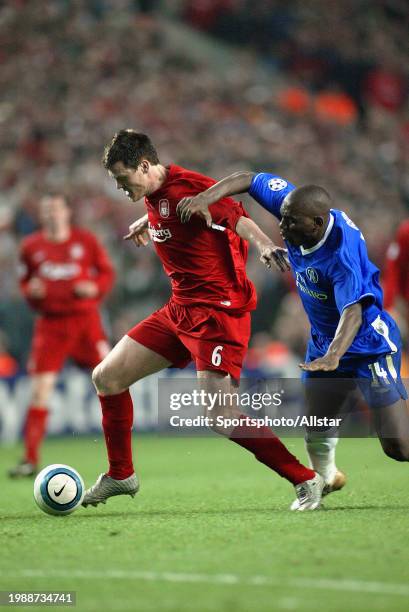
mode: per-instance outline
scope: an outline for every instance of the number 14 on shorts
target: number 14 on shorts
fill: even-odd
[[[387,370],[381,365],[379,361],[371,364],[367,367],[370,369],[372,376],[372,384],[377,386],[382,385],[389,385],[390,383],[389,377],[396,381],[397,377],[397,372],[391,355],[386,355],[385,363]]]

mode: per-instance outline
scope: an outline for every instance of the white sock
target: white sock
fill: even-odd
[[[335,452],[338,441],[338,437],[324,437],[318,432],[307,432],[305,439],[306,448],[310,462],[310,467],[319,473],[324,479],[327,484],[332,482],[335,476],[337,469],[335,462]]]

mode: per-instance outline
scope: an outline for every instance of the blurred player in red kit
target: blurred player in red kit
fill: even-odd
[[[384,299],[385,308],[392,312],[398,322],[403,337],[407,340],[409,317],[409,218],[399,225],[395,238],[388,248],[386,265],[383,277]]]
[[[35,325],[28,365],[32,383],[32,396],[26,419],[24,431],[25,454],[23,460],[8,473],[10,477],[32,476],[36,473],[39,460],[39,449],[46,431],[49,398],[54,388],[58,374],[69,356],[81,367],[93,368],[105,357],[109,350],[98,310],[98,306],[113,284],[114,272],[109,257],[94,235],[87,230],[71,225],[71,211],[63,195],[47,195],[40,201],[40,214],[42,229],[25,238],[20,247],[21,270],[20,287],[25,299],[38,314]]]
[[[134,496],[139,487],[133,464],[131,442],[133,406],[128,387],[138,380],[170,366],[182,368],[194,360],[201,389],[210,393],[232,393],[236,389],[250,336],[250,311],[256,307],[255,289],[246,274],[247,240],[258,249],[262,262],[264,250],[273,250],[273,261],[283,272],[287,266],[282,249],[276,247],[249,217],[241,204],[229,198],[223,198],[212,206],[213,226],[209,227],[200,219],[196,219],[188,226],[181,223],[176,213],[177,204],[182,197],[196,194],[215,183],[213,179],[175,165],[163,166],[148,136],[131,130],[123,130],[116,135],[105,151],[103,162],[112,177],[133,202],[145,197],[147,215],[131,226],[130,236],[139,245],[145,244],[147,230],[172,286],[172,296],[167,304],[130,330],[93,372],[93,381],[101,402],[103,428],[108,452],[109,472],[100,475],[95,484],[85,492],[83,506],[102,504],[111,496],[125,494]],[[238,418],[238,424],[226,426],[218,422],[212,428],[254,454],[257,459],[295,485],[301,511],[319,508],[324,481],[316,472],[300,464],[267,426],[251,427],[237,408],[219,402],[212,410],[212,417]]]

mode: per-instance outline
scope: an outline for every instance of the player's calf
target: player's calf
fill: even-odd
[[[239,423],[241,419],[246,417],[236,409],[224,407],[217,406],[216,405],[212,411],[205,411],[205,416],[210,416],[210,429],[216,433],[225,437],[229,437],[238,423]]]
[[[389,457],[395,460],[400,462],[404,462],[409,461],[409,440],[393,439],[381,439],[381,442],[384,453]]]

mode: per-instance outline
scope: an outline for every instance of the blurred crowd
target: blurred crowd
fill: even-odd
[[[407,57],[409,50],[408,32],[409,20],[409,6],[406,0],[342,0],[342,2],[323,0],[308,2],[300,0],[262,0],[255,2],[248,0],[184,0],[179,5],[179,13],[193,26],[238,45],[251,46],[257,50],[265,62],[275,66],[298,79],[315,91],[338,87],[353,100],[362,119],[365,115],[367,102],[395,111],[402,110],[407,97]]]
[[[345,0],[341,2],[288,0],[179,0],[175,2],[124,0],[11,0],[0,5],[0,64],[2,155],[0,170],[0,323],[2,348],[24,364],[31,322],[29,313],[19,296],[17,274],[18,241],[38,226],[37,203],[44,191],[60,189],[70,198],[76,222],[94,230],[110,251],[117,270],[117,286],[105,306],[113,341],[168,298],[169,284],[151,247],[139,250],[122,240],[129,223],[143,213],[143,204],[130,205],[105,172],[100,162],[103,148],[117,130],[127,126],[150,134],[163,164],[174,162],[219,178],[238,169],[277,172],[297,184],[315,182],[324,185],[333,196],[334,206],[346,210],[365,233],[371,257],[381,268],[394,228],[409,211],[408,6],[404,0]],[[259,306],[254,318],[255,348],[268,341],[271,333],[297,353],[302,353],[307,328],[290,280],[264,270],[252,253],[248,270],[258,289]],[[237,61],[222,75],[206,60],[175,49],[168,36],[166,19],[180,20],[237,46]],[[250,214],[278,241],[275,220],[248,199]]]

